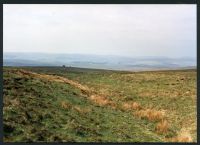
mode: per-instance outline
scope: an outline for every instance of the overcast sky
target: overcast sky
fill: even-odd
[[[109,55],[136,56],[157,56],[180,57],[187,56],[192,57],[196,57],[196,5],[148,5],[111,5],[107,4],[95,5],[67,5],[48,5],[44,4],[40,5],[3,4],[3,40],[4,52],[38,52],[61,53],[97,54]]]

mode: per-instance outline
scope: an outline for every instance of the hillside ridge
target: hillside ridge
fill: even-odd
[[[93,90],[88,87],[77,82],[69,79],[65,77],[63,77],[56,75],[41,74],[21,69],[17,71],[17,73],[21,73],[23,75],[32,75],[33,77],[37,77],[41,79],[45,79],[51,81],[66,83],[75,87],[81,90],[82,95],[85,96],[91,101],[101,106],[105,106],[103,105],[109,106],[114,109],[124,110],[128,110],[130,111],[135,110],[137,111],[132,114],[139,118],[145,118],[150,121],[158,121],[157,125],[156,125],[155,129],[158,134],[160,133],[163,134],[167,133],[170,128],[170,126],[169,122],[168,122],[165,114],[166,114],[165,110],[157,110],[153,108],[147,108],[143,106],[140,105],[140,103],[133,101],[135,102],[127,103],[122,103],[119,107],[114,101],[110,100],[105,96],[99,95]],[[182,128],[180,132],[178,132],[178,136],[172,137],[174,138],[168,138],[164,139],[167,141],[184,142],[191,142],[193,141],[188,129],[186,128]],[[182,134],[182,130],[187,133]]]

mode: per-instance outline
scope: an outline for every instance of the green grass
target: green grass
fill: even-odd
[[[90,102],[81,95],[80,91],[66,84],[52,82],[30,77],[26,78],[16,74],[14,70],[6,69],[4,71],[4,88],[3,92],[4,96],[3,122],[4,124],[4,141],[9,142],[16,142],[21,141],[25,142],[46,141],[60,141],[83,142],[94,142],[98,141],[105,142],[128,141],[162,141],[159,136],[145,128],[145,123],[137,119],[131,114],[115,110],[108,107],[100,107]],[[60,105],[62,101],[67,101],[73,106],[69,109],[63,109]],[[83,109],[87,107],[91,110],[87,113],[81,113],[72,108],[77,106]],[[19,103],[13,103],[15,99]]]
[[[22,68],[35,72],[46,74],[57,75],[69,78],[89,87],[94,90],[99,94],[105,95],[118,104],[122,104],[132,100],[140,103],[143,108],[153,108],[159,110],[164,109],[167,113],[167,118],[170,123],[170,131],[166,134],[159,134],[155,132],[155,127],[157,122],[152,122],[146,119],[140,119],[134,116],[132,112],[128,111],[120,111],[120,109],[113,109],[108,106],[99,106],[89,100],[81,95],[81,91],[67,84],[49,81],[30,77],[26,78],[16,73],[16,70],[6,67],[3,74],[4,84],[4,107],[3,111],[4,131],[4,141],[61,141],[84,142],[163,142],[165,137],[174,137],[181,128],[189,128],[195,142],[196,140],[196,70],[190,70],[169,71],[147,72],[139,72],[135,73],[89,69],[49,67],[30,67]],[[69,103],[72,107],[65,109],[60,106],[63,101]],[[87,109],[91,111],[83,113],[74,109],[77,105],[82,110]]]

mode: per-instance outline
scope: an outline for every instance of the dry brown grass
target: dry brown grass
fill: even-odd
[[[157,132],[161,134],[167,133],[167,132],[169,128],[169,122],[168,124],[167,120],[162,120],[157,124],[156,128],[156,132]]]
[[[145,118],[149,120],[150,121],[158,121],[164,119],[165,115],[165,112],[163,111],[159,111],[152,109],[146,109],[144,110],[140,110],[135,112],[134,115],[140,118]]]
[[[183,136],[177,136],[179,137],[175,137],[167,140],[167,141],[172,142],[192,142],[192,139],[191,138],[186,136],[182,137]]]
[[[20,104],[19,100],[17,98],[15,99],[14,99],[10,101],[13,106],[19,106]]]
[[[105,105],[109,106],[114,109],[116,109],[116,104],[112,101],[103,96],[97,95],[92,95],[90,96],[90,100],[91,100],[97,104],[101,106],[105,106]]]
[[[82,113],[83,110],[78,106],[74,106],[73,109],[74,109],[80,113]]]
[[[171,138],[167,138],[166,141],[173,142],[193,142],[193,141],[192,137],[190,133],[187,129],[184,128],[182,129],[181,130],[176,137]]]
[[[61,107],[65,109],[70,109],[71,108],[71,104],[65,101],[62,101],[61,103]]]
[[[90,112],[92,110],[89,108],[81,108],[78,106],[74,106],[73,109],[74,109],[78,112],[84,114]]]
[[[15,99],[10,100],[6,98],[5,99],[4,97],[3,102],[6,106],[10,106],[10,105],[15,107],[20,105],[20,103],[19,99],[15,98]]]
[[[108,105],[112,106],[110,107],[115,107],[115,103],[105,97],[97,95],[91,95],[90,98],[90,100],[94,101],[95,103],[101,106]]]
[[[124,103],[122,107],[123,110],[137,110],[142,109],[141,105],[139,103],[135,102],[127,102],[129,103]]]

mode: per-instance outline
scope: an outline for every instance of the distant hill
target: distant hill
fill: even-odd
[[[190,58],[186,57],[178,58],[156,57],[150,56],[152,57],[126,57],[107,55],[108,56],[98,55],[94,55],[72,54],[58,54],[36,53],[16,53],[12,52],[14,53],[4,53],[3,64],[5,66],[60,66],[64,65],[69,66],[87,68],[107,69],[118,70],[144,70],[167,69],[188,68],[195,68],[196,66],[196,59],[194,58]]]

